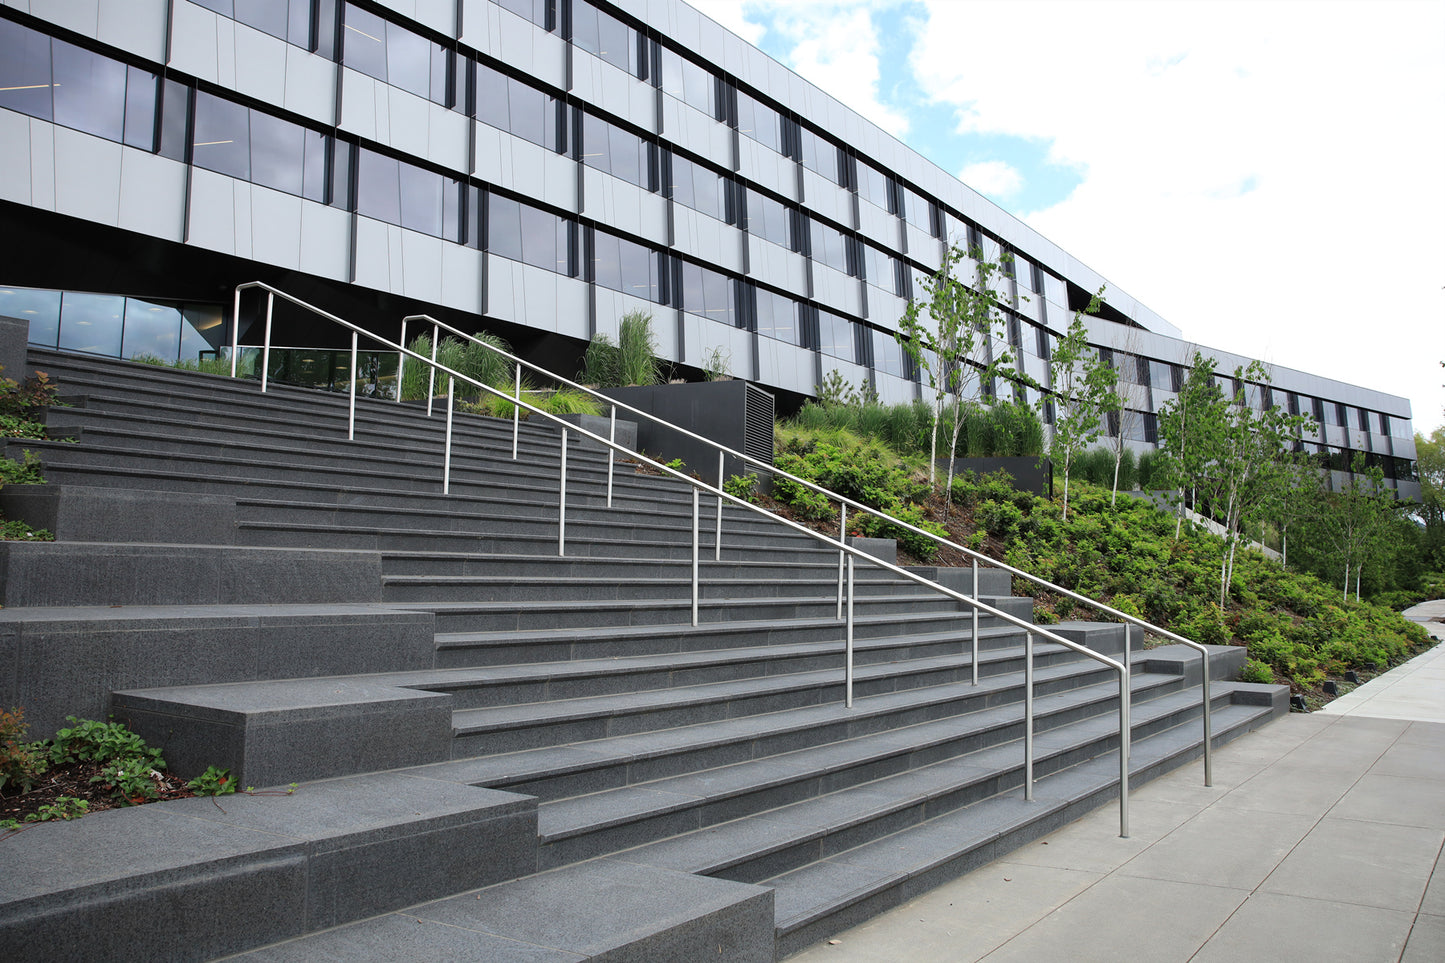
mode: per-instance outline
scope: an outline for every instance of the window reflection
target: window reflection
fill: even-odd
[[[125,314],[121,351],[121,357],[133,358],[139,355],[148,355],[168,361],[177,358],[180,344],[181,312],[178,306],[151,302],[139,299],[126,299]]]
[[[652,155],[653,144],[638,136],[591,114],[584,114],[581,150],[581,159],[586,165],[618,177],[649,191],[655,190]]]
[[[659,271],[660,255],[646,246],[599,231],[595,232],[593,244],[593,280],[604,287],[654,302],[660,302]]]
[[[572,40],[576,45],[636,77],[646,78],[646,71],[640,55],[637,33],[623,22],[583,0],[572,0]]]
[[[357,213],[413,230],[452,241],[461,241],[461,226],[465,221],[460,211],[463,195],[458,180],[361,148],[358,153],[357,182]]]
[[[734,285],[731,279],[720,273],[696,264],[684,262],[681,269],[682,283],[682,309],[734,327],[738,323],[739,315],[736,309]]]
[[[847,237],[839,231],[817,220],[810,220],[811,257],[816,261],[851,276],[858,276],[861,269],[859,253],[854,250],[854,239]]]
[[[740,133],[777,152],[782,153],[782,146],[779,113],[744,92],[738,91],[736,95],[737,100],[738,122],[737,128]]]
[[[558,133],[562,130],[559,113],[560,100],[482,64],[478,64],[476,70],[476,116],[482,122],[538,145],[559,152],[565,149],[565,143]]]
[[[703,113],[718,120],[720,114],[716,86],[716,78],[710,71],[667,48],[661,50],[661,84],[663,91]]]
[[[312,0],[189,0],[198,5],[301,47],[310,49]]]
[[[757,333],[774,339],[792,344],[801,344],[797,302],[784,295],[761,289],[755,289],[755,312]]]
[[[569,220],[538,208],[492,194],[488,200],[487,249],[490,253],[568,276],[573,276],[571,229]]]
[[[855,323],[846,318],[828,311],[818,309],[818,350],[825,354],[852,362],[856,360],[856,337],[854,333]]]
[[[895,258],[879,249],[867,244],[863,246],[864,258],[864,275],[868,282],[891,294],[900,294],[899,285],[899,262]]]
[[[672,197],[675,201],[709,216],[732,224],[734,220],[727,200],[728,180],[710,169],[677,155],[671,157]]]
[[[794,218],[789,207],[784,203],[750,189],[746,193],[746,229],[751,234],[792,250],[798,250],[797,237],[794,231]]]
[[[873,367],[878,372],[903,377],[904,373],[903,350],[891,333],[870,328],[872,343]]]
[[[397,24],[348,3],[345,8],[342,62],[348,67],[444,106],[452,106],[451,87],[452,58],[451,51]]]
[[[556,16],[556,0],[493,0],[500,6],[544,29],[550,31],[555,30]]]
[[[0,288],[0,315],[29,321],[28,343],[47,346],[56,346],[58,338],[61,296],[59,291],[53,291],[24,288]]]
[[[128,143],[148,150],[153,147],[157,75],[127,66],[107,57],[0,18],[0,106],[119,143]]]
[[[802,128],[801,133],[801,160],[804,166],[837,184],[842,184],[839,150],[837,146],[807,128]]]
[[[122,332],[122,322],[125,298],[117,296],[65,292],[62,297],[61,321],[58,348],[114,356],[119,356]]]
[[[196,166],[319,202],[326,201],[326,138],[323,134],[198,90],[195,95],[195,127],[192,158]]]

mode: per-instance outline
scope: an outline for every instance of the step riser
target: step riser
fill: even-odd
[[[577,582],[551,583],[544,581],[507,583],[499,579],[472,582],[429,579],[401,582],[396,576],[383,581],[383,598],[389,601],[422,602],[475,602],[679,599],[691,599],[691,583],[678,578],[677,568],[673,567],[670,581]],[[704,599],[752,600],[774,598],[820,597],[834,590],[834,585],[827,582],[802,580],[783,582],[765,580],[715,579],[699,578],[699,596]],[[906,596],[917,598],[917,588],[910,584],[875,584],[865,587],[855,586],[855,612],[875,601]]]
[[[1018,756],[989,775],[860,820],[815,839],[711,871],[709,875],[745,882],[758,882],[1004,792],[1020,790],[1023,783],[1023,719],[1016,713],[1014,720],[939,742],[917,752],[906,752],[748,792],[717,798],[687,809],[659,814],[584,834],[542,841],[538,863],[548,867],[591,858],[682,832],[699,829],[945,762],[987,749],[996,755]],[[1037,751],[1034,770],[1036,780],[1117,748],[1116,729],[1060,752]],[[1112,719],[1117,706],[1104,698],[1054,714],[1041,713],[1035,716],[1035,735],[1080,720]],[[1177,724],[1179,719],[1199,714],[1182,709],[1147,725],[1134,727],[1132,738],[1137,739]]]
[[[519,727],[458,730],[453,743],[453,759],[482,753],[473,750],[485,744],[487,753],[506,752],[661,729],[814,705],[841,703],[844,697],[843,668],[840,658],[835,678],[788,689],[777,689],[761,694],[732,697],[720,694],[710,701],[681,706],[645,707],[633,712],[613,712],[585,718],[574,718]],[[972,669],[962,660],[956,666],[874,679],[854,679],[855,698],[922,688],[969,682]],[[980,696],[967,690],[930,705],[911,708],[889,719],[890,726],[909,725],[959,713],[1021,700],[1017,686]],[[1065,678],[1036,681],[1035,695],[1043,696],[1099,682],[1098,673],[1085,669]]]

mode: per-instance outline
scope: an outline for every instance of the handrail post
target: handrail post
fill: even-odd
[[[1122,660],[1119,676],[1120,725],[1120,838],[1129,837],[1128,816],[1129,764],[1131,728],[1130,717],[1130,669],[1128,657]]]
[[[838,559],[838,578],[837,611],[836,618],[841,621],[844,617],[844,558],[847,553],[840,549]],[[840,532],[839,541],[846,543],[846,523],[847,505],[840,503]]]
[[[354,440],[356,397],[356,383],[358,376],[358,333],[353,331],[351,337],[351,354],[348,421],[348,440]]]
[[[854,557],[849,553],[847,561],[847,580],[848,584],[845,647],[845,707],[851,709],[853,705],[854,653]]]
[[[1212,787],[1212,735],[1210,685],[1211,681],[1208,649],[1201,651],[1202,663],[1202,684],[1203,755],[1205,782],[1205,787]]]
[[[516,461],[518,457],[519,426],[521,405],[520,395],[521,391],[521,365],[515,367],[514,392],[512,460]]]
[[[976,604],[972,609],[972,684],[976,686],[979,681],[979,650],[980,610]],[[979,588],[979,570],[978,561],[975,557],[972,561],[972,593],[974,600],[978,602]]]
[[[1033,652],[1034,648],[1032,632],[1026,632],[1024,696],[1025,710],[1024,757],[1024,797],[1027,802],[1033,800],[1034,786],[1033,770],[1034,758],[1034,710],[1033,687],[1034,665]]]
[[[698,488],[692,487],[692,544],[691,567],[692,594],[691,601],[691,622],[694,627],[698,626],[699,610],[699,597],[700,541],[699,530],[700,494]]]
[[[274,294],[268,290],[265,323],[261,378],[261,393],[266,393],[268,384],[269,358],[271,343],[274,298]]]
[[[721,561],[721,548],[723,505],[723,499],[720,493],[716,499],[716,506],[715,561]],[[718,451],[718,488],[719,492],[723,491],[724,477],[724,452]]]
[[[609,446],[608,451],[608,461],[606,499],[606,507],[611,508],[613,504],[614,474],[615,449]],[[609,442],[616,444],[616,405],[610,405]]]
[[[559,510],[558,553],[559,557],[565,556],[565,510],[566,502],[568,429],[562,428],[561,435],[560,474],[559,493]]]
[[[406,356],[404,351],[398,353],[398,366],[396,374],[395,401],[398,405],[402,403],[402,390],[404,365]],[[403,317],[401,323],[399,343],[404,349],[406,346],[406,336],[407,318]]]
[[[239,349],[239,333],[241,293],[239,284],[234,292],[232,326],[231,378],[236,378],[237,372]]]
[[[453,407],[452,403],[453,391],[453,384],[449,381],[448,385],[447,408],[445,435],[443,494],[449,494],[449,483],[451,462],[452,442]]]
[[[438,329],[434,324],[431,348],[431,356],[429,370],[427,416],[431,417],[433,413],[433,398],[435,394],[436,370],[436,361],[438,345],[437,340]]]

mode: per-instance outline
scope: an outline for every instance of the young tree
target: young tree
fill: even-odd
[[[1215,375],[1217,361],[1196,351],[1191,365],[1177,396],[1158,410],[1160,450],[1154,476],[1175,492],[1177,540],[1186,506],[1197,507],[1197,494],[1214,451],[1219,444],[1228,403],[1219,388]]]
[[[1105,414],[1106,419],[1113,424],[1108,448],[1113,452],[1114,460],[1111,507],[1116,504],[1120,473],[1128,438],[1136,434],[1143,420],[1142,412],[1148,408],[1148,385],[1140,383],[1125,370],[1126,365],[1134,363],[1139,351],[1139,340],[1131,328],[1117,344],[1118,350],[1115,355],[1115,369],[1118,375],[1109,410]]]
[[[1423,553],[1425,563],[1436,569],[1445,568],[1445,427],[1437,428],[1427,437],[1417,432],[1415,436],[1418,475],[1421,489],[1420,500],[1413,513],[1424,526]]]
[[[1315,523],[1336,554],[1337,564],[1343,562],[1343,598],[1348,599],[1352,573],[1355,580],[1357,601],[1363,568],[1388,554],[1382,539],[1387,535],[1396,512],[1396,505],[1391,491],[1385,486],[1382,471],[1378,466],[1365,467],[1363,454],[1356,453],[1349,473],[1336,491],[1322,499]]]
[[[943,418],[945,400],[951,395],[957,397],[949,427],[949,467],[945,499],[945,518],[949,507],[958,436],[977,387],[991,384],[1013,365],[1012,353],[997,344],[1007,345],[1006,319],[997,306],[1004,296],[993,287],[1002,264],[987,259],[978,247],[967,253],[956,244],[946,252],[938,272],[921,281],[922,296],[910,301],[894,337],[926,376],[933,393],[933,424],[930,442],[930,486],[935,483],[939,428]],[[975,274],[970,282],[957,277],[960,272]]]
[[[1116,394],[1117,373],[1088,342],[1082,315],[1097,313],[1104,288],[1100,288],[1083,311],[1076,313],[1066,335],[1058,341],[1051,353],[1049,370],[1055,415],[1048,455],[1056,462],[1062,461],[1064,480],[1062,518],[1067,518],[1069,494],[1069,474],[1073,460],[1098,438],[1102,431],[1105,414],[1117,405]]]

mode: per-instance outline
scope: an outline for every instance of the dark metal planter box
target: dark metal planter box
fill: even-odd
[[[744,381],[722,381],[604,389],[601,393],[699,435],[772,465],[774,400],[771,394]],[[662,456],[663,460],[681,458],[689,471],[694,471],[710,483],[717,483],[718,457],[714,449],[666,427],[638,418],[637,443],[639,451]],[[740,459],[728,455],[723,468],[725,477],[743,473],[750,468]]]
[[[998,456],[1000,457],[960,458],[954,460],[955,474],[971,471],[980,476],[1004,469],[1012,478],[1015,489],[1029,491],[1047,498],[1053,498],[1053,475],[1052,464],[1049,459],[1035,456]],[[946,472],[948,464],[947,459],[941,459],[938,464]]]

